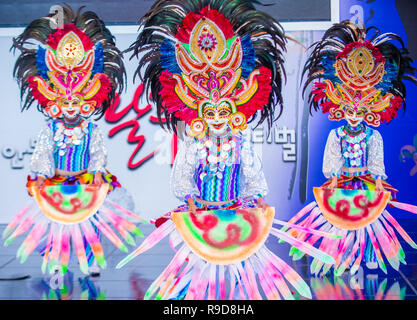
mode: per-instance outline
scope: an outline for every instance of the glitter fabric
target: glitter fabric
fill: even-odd
[[[53,135],[51,130],[48,126],[44,126],[41,130],[38,136],[36,146],[31,158],[30,165],[30,170],[38,175],[42,175],[48,177],[54,176],[55,170],[53,155],[53,150],[54,146]]]
[[[368,146],[369,144],[368,161],[368,169],[371,174],[375,179],[380,178],[386,180],[388,176],[385,174],[384,155],[383,144],[383,140],[379,132],[373,129],[373,135],[369,139]]]

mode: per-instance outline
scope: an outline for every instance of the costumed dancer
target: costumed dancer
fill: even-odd
[[[258,125],[266,119],[269,128],[274,120],[275,106],[282,111],[281,91],[283,72],[283,52],[286,43],[281,26],[267,14],[256,10],[252,1],[235,1],[157,1],[142,19],[137,40],[130,48],[136,55],[141,55],[137,72],[143,81],[145,88],[150,89],[160,122],[176,133],[179,121],[185,121],[187,135],[179,147],[172,170],[171,185],[174,195],[186,203],[165,216],[166,221],[156,220],[159,227],[146,238],[139,248],[117,265],[118,269],[140,254],[150,249],[168,235],[172,247],[177,248],[175,256],[163,272],[151,285],[145,295],[145,299],[235,299],[281,299],[295,299],[290,285],[302,296],[311,298],[310,289],[303,279],[288,265],[263,244],[270,233],[326,263],[335,262],[331,257],[273,227],[273,223],[286,224],[274,218],[274,208],[269,207],[264,199],[268,189],[260,160],[243,131],[258,112]]]
[[[376,28],[365,29],[347,20],[328,29],[321,40],[313,44],[313,50],[306,63],[304,71],[308,76],[303,90],[312,82],[313,89],[309,96],[310,107],[318,110],[321,106],[323,113],[329,113],[329,120],[337,121],[345,119],[346,124],[330,131],[325,148],[323,162],[323,174],[329,180],[319,188],[314,188],[315,201],[306,206],[289,221],[304,227],[320,230],[343,236],[342,239],[331,241],[323,239],[318,248],[335,257],[334,273],[339,276],[348,268],[353,275],[364,261],[369,268],[381,268],[386,274],[387,270],[383,256],[395,270],[399,269],[400,263],[405,263],[405,256],[397,235],[398,233],[412,248],[417,248],[414,242],[389,212],[386,205],[417,213],[417,206],[401,203],[395,200],[397,190],[385,181],[387,177],[385,170],[383,151],[383,141],[379,132],[367,125],[377,127],[383,122],[388,123],[396,117],[399,110],[405,102],[406,93],[403,79],[417,83],[413,76],[415,69],[410,65],[411,61],[400,37],[392,33],[381,34]],[[310,269],[312,274],[326,274],[333,266],[314,259]],[[301,233],[290,229],[289,234],[295,235],[313,245],[318,241],[317,237]],[[293,247],[291,253],[296,260],[304,254]]]
[[[30,165],[33,176],[28,176],[27,189],[32,198],[28,203],[13,219],[4,231],[3,237],[7,237],[5,244],[10,244],[18,235],[29,232],[16,254],[22,264],[34,249],[41,244],[43,257],[42,271],[66,273],[68,267],[71,244],[75,250],[81,271],[86,274],[99,272],[98,267],[105,268],[106,263],[99,233],[108,238],[117,247],[127,253],[127,247],[111,227],[111,224],[129,244],[135,245],[133,235],[142,235],[140,229],[129,219],[140,220],[136,215],[105,197],[114,189],[121,186],[117,179],[105,169],[107,157],[103,134],[97,125],[87,119],[94,115],[101,116],[112,102],[117,91],[121,92],[125,78],[125,70],[120,51],[115,47],[114,37],[95,13],[90,11],[81,13],[81,7],[76,13],[68,6],[63,8],[63,25],[55,29],[52,15],[35,20],[15,39],[12,48],[21,52],[15,64],[14,73],[21,90],[22,110],[28,109],[36,99],[38,109],[50,120],[40,132]],[[39,43],[38,48],[34,48],[33,42]]]

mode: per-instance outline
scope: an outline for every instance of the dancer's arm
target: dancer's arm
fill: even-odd
[[[200,194],[194,178],[198,162],[197,155],[197,148],[194,139],[189,137],[185,137],[184,141],[180,142],[171,173],[170,183],[172,192],[179,200],[184,201],[188,204],[191,210],[195,211],[196,207],[194,201],[195,197],[198,197]]]
[[[39,187],[43,186],[44,182],[47,177],[53,177],[55,173],[55,168],[53,156],[53,142],[52,131],[48,126],[43,127],[38,135],[36,146],[31,158],[30,163],[30,169],[37,177],[36,185]]]
[[[332,181],[328,188],[334,189],[337,185],[337,178],[340,176],[344,161],[342,156],[340,140],[336,134],[336,130],[332,130],[329,135],[326,143],[323,160],[323,168],[322,168],[324,176],[329,179],[332,178]]]

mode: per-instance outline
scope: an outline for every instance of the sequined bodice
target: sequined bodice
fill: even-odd
[[[199,160],[199,164],[194,178],[200,193],[201,199],[208,201],[224,201],[234,199],[238,197],[239,176],[240,168],[240,160],[241,140],[236,136],[229,135],[223,138],[209,138],[204,141],[197,141],[197,156]]]
[[[56,120],[49,124],[52,131],[54,143],[54,148],[53,157],[54,155],[55,168],[67,171],[79,171],[87,169],[90,160],[89,149],[92,131],[96,125],[90,122],[84,121],[73,127],[69,127],[60,120]]]

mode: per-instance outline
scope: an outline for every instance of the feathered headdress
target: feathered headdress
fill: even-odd
[[[259,124],[267,119],[269,127],[273,122],[275,109],[278,105],[280,115],[282,111],[281,85],[284,74],[282,53],[285,49],[285,40],[281,26],[267,14],[256,10],[252,0],[235,0],[231,1],[209,0],[195,1],[160,0],[155,3],[147,14],[142,18],[137,39],[127,51],[133,51],[133,56],[141,56],[136,73],[144,83],[147,92],[152,91],[152,100],[156,103],[158,117],[161,123],[176,132],[177,121],[181,120],[189,124],[196,136],[204,136],[207,127],[202,118],[202,110],[207,102],[217,105],[224,103],[231,107],[232,113],[229,124],[235,130],[245,129],[247,121],[255,119],[255,114],[259,111],[260,115]],[[166,122],[161,120],[165,116]]]
[[[304,87],[304,92],[309,84],[313,82],[313,89],[309,96],[310,110],[312,105],[316,111],[321,105],[323,113],[329,112],[329,120],[339,120],[344,118],[344,107],[349,105],[354,108],[365,107],[366,111],[364,122],[374,126],[379,126],[382,121],[388,123],[397,116],[397,112],[405,102],[406,91],[402,80],[410,80],[417,84],[416,80],[412,75],[417,70],[411,66],[412,59],[408,56],[408,52],[399,36],[392,33],[381,34],[376,28],[372,27],[366,29],[348,21],[344,21],[339,24],[336,24],[326,31],[322,39],[312,45],[313,50],[304,67],[304,74],[308,74]],[[396,46],[392,41],[397,41],[402,47]]]
[[[114,37],[95,13],[90,11],[81,13],[82,7],[76,12],[67,5],[63,10],[63,20],[64,24],[56,29],[53,28],[53,15],[34,20],[14,41],[12,49],[17,49],[21,51],[14,68],[14,76],[17,80],[20,87],[22,103],[22,111],[28,108],[37,99],[39,110],[52,117],[57,117],[61,115],[60,101],[64,99],[71,100],[77,96],[81,102],[81,115],[87,117],[93,114],[102,115],[114,99],[115,93],[123,90],[124,83],[126,76],[121,54],[115,45]],[[33,40],[40,43],[37,49],[33,49]]]

